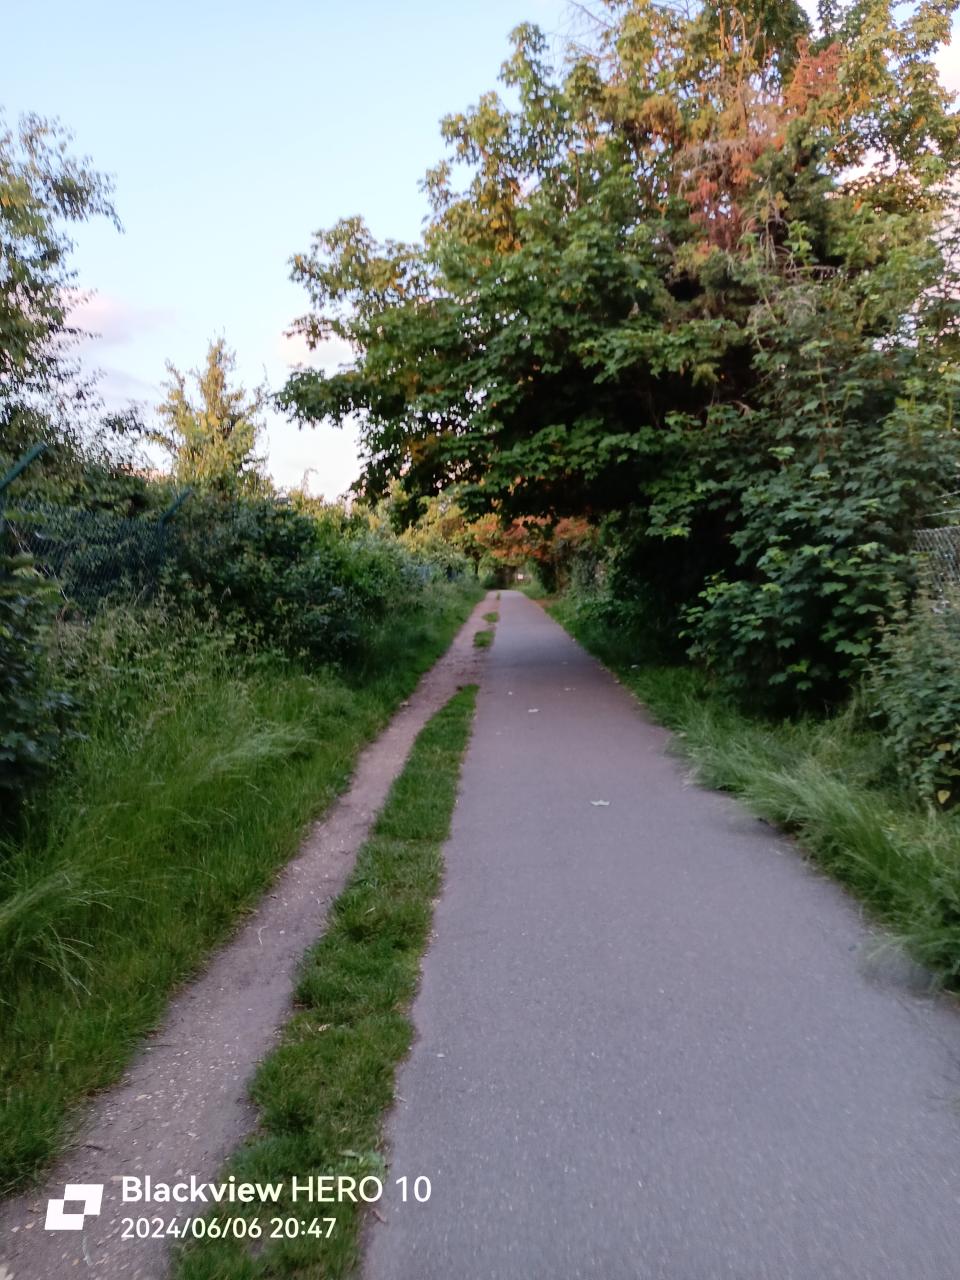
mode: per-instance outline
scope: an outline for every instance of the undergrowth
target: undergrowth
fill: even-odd
[[[357,754],[445,648],[480,592],[473,586],[435,585],[418,608],[396,614],[368,644],[362,668],[345,675],[333,669],[310,670],[276,653],[235,652],[227,633],[132,610],[107,612],[88,629],[65,633],[60,660],[88,706],[61,770],[25,812],[18,834],[0,843],[0,1192],[15,1189],[53,1157],[68,1134],[77,1101],[117,1079],[142,1035],[159,1021],[173,987],[188,977],[261,895],[280,866],[295,852],[306,824],[321,814],[349,779]]]

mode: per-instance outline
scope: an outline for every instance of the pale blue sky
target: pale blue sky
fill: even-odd
[[[417,182],[443,152],[437,125],[442,114],[465,107],[494,84],[512,26],[529,18],[555,33],[569,24],[566,0],[409,0],[404,4],[382,0],[313,0],[233,1],[51,0],[35,4],[6,2],[3,22],[6,53],[1,103],[10,118],[27,109],[60,118],[76,135],[76,148],[116,178],[116,206],[126,230],[120,236],[105,224],[82,228],[76,236],[79,285],[99,291],[83,322],[104,336],[86,349],[86,359],[105,372],[104,390],[111,405],[133,398],[151,406],[158,399],[167,356],[182,368],[199,364],[209,338],[222,333],[236,350],[243,380],[281,385],[293,352],[282,331],[305,307],[305,294],[287,279],[289,255],[306,248],[312,231],[348,214],[363,213],[378,237],[415,238],[426,208]],[[333,497],[353,480],[357,466],[351,436],[328,429],[302,432],[276,420],[269,428],[269,466],[281,484],[295,483],[306,467],[316,468],[312,488]]]

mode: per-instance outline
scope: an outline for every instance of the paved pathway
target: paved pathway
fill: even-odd
[[[420,1037],[399,1081],[400,1101],[389,1125],[393,1175],[428,1175],[434,1188],[429,1204],[404,1204],[392,1192],[367,1240],[367,1280],[956,1280],[960,1268],[960,1015],[953,1005],[910,993],[906,967],[882,963],[853,903],[800,859],[793,847],[729,800],[687,784],[682,765],[664,755],[665,733],[647,722],[629,695],[529,600],[504,592],[498,633],[486,670],[447,857],[447,875],[414,1014]]]

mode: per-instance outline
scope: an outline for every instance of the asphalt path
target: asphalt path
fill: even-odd
[[[855,903],[804,861],[794,846],[730,800],[695,786],[631,696],[531,601],[504,592],[496,638],[487,662],[446,859],[446,878],[414,1013],[418,1039],[398,1081],[399,1100],[388,1122],[391,1181],[366,1239],[366,1280],[956,1280],[960,1273],[960,1017],[953,1001],[925,994],[915,972],[863,921]],[[430,1178],[431,1198],[415,1203],[413,1178]],[[406,1204],[395,1179],[408,1178]]]

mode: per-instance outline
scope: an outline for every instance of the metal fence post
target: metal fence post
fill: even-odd
[[[180,494],[177,497],[171,505],[161,516],[159,520],[159,524],[161,528],[165,527],[167,521],[174,516],[179,509],[186,500],[194,491],[192,487],[188,487]]]
[[[45,442],[39,442],[28,450],[10,469],[0,480],[0,499],[9,485],[39,456],[48,448]],[[0,505],[0,545],[3,541],[6,533],[6,518],[4,505]]]
[[[27,451],[13,466],[0,481],[0,495],[47,447],[46,442],[40,442]]]

